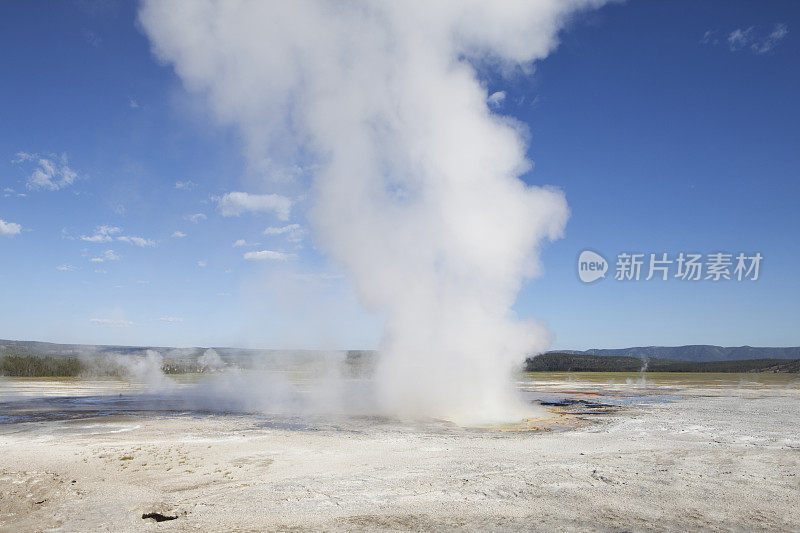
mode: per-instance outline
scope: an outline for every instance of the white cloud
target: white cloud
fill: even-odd
[[[118,261],[121,257],[112,250],[105,250],[102,255],[98,257],[94,257],[90,259],[91,262],[100,263],[108,261]]]
[[[39,155],[34,153],[18,152],[12,162],[21,166],[33,168],[27,179],[26,187],[30,190],[37,190],[41,189],[55,191],[72,185],[78,176],[77,172],[70,168],[66,154],[58,156],[54,154]]]
[[[197,186],[194,182],[190,180],[185,180],[187,181],[176,181],[174,187],[176,189],[186,190],[190,190]]]
[[[3,197],[8,198],[15,195],[14,193],[14,189],[6,187],[3,191]],[[23,198],[27,197],[27,194],[23,193],[16,193],[17,198],[18,197]]]
[[[707,44],[716,45],[719,43],[718,34],[718,30],[707,30],[704,34],[700,41],[701,44]]]
[[[120,227],[105,225],[97,226],[93,235],[89,236],[84,235],[80,237],[83,241],[98,243],[110,242],[115,240],[141,247],[155,246],[155,241],[141,237],[122,235],[117,235],[122,231]]]
[[[90,236],[81,235],[80,239],[85,241],[97,243],[108,242],[113,240],[112,236],[121,232],[121,228],[114,226],[103,225],[96,227],[94,234]]]
[[[498,91],[493,93],[488,97],[487,102],[491,107],[500,107],[504,102],[506,98],[506,93],[503,91]]]
[[[280,227],[269,227],[264,230],[263,234],[272,236],[277,235],[286,235],[287,239],[292,242],[298,242],[302,240],[305,234],[305,230],[298,224],[292,224]]]
[[[746,47],[753,39],[752,35],[755,27],[750,27],[746,29],[736,29],[730,33],[727,40],[731,51],[737,51]]]
[[[175,231],[172,235],[173,238],[184,238],[188,235],[183,232],[178,230],[179,231]]]
[[[137,101],[132,98],[130,98],[129,101],[129,107],[133,109],[138,109],[140,106]]]
[[[205,260],[201,260],[197,261],[197,266],[201,268],[205,268],[207,265],[207,261]]]
[[[157,320],[167,323],[178,323],[183,322],[183,319],[179,317],[161,317]]]
[[[206,215],[202,213],[197,213],[195,214],[186,215],[185,214],[184,219],[193,223],[197,223],[199,222],[207,219]]]
[[[788,25],[784,23],[776,23],[770,32],[760,31],[757,27],[753,26],[745,28],[738,28],[732,31],[728,34],[727,41],[729,49],[735,52],[747,49],[756,54],[763,54],[772,50],[781,41],[787,36],[789,32]],[[709,30],[704,35],[702,43],[707,44],[717,44],[719,40],[712,38],[715,31]]]
[[[156,245],[155,241],[141,237],[133,236],[121,236],[117,237],[118,242],[119,241],[128,243],[136,246],[143,247],[151,247]]]
[[[99,325],[107,327],[130,327],[134,325],[133,322],[121,319],[99,318],[91,318],[90,321],[92,324]]]
[[[283,234],[295,228],[299,228],[299,224],[292,224],[287,226],[277,227],[268,227],[262,232],[266,235],[278,235]]]
[[[779,23],[774,26],[773,31],[769,33],[765,39],[756,44],[754,51],[760,54],[768,52],[772,49],[782,40],[787,36],[789,32],[787,23]]]
[[[257,246],[261,243],[257,242],[254,242],[248,241],[244,239],[237,239],[233,244],[232,246],[235,247],[246,247],[244,246],[250,247]]]
[[[7,236],[11,236],[19,234],[21,230],[21,225],[17,223],[9,222],[0,219],[0,235]]]
[[[56,269],[60,271],[73,271],[77,268],[73,266],[68,264],[64,264],[64,265],[57,266]]]
[[[281,220],[288,220],[292,203],[290,199],[284,196],[273,194],[251,194],[243,192],[230,192],[218,199],[218,204],[223,216],[227,217],[240,215],[247,212],[259,213],[257,212],[273,213]]]
[[[276,261],[284,261],[296,258],[296,255],[282,252],[267,250],[259,251],[248,252],[243,255],[244,260],[257,261],[263,261],[267,260]]]

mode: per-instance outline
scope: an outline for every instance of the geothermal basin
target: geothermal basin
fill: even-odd
[[[800,380],[793,374],[645,374],[603,373],[519,373],[515,385],[539,415],[522,423],[482,427],[463,427],[444,420],[395,418],[333,409],[323,414],[305,411],[311,403],[292,401],[273,410],[252,410],[252,403],[233,402],[212,384],[221,376],[166,376],[158,385],[122,379],[68,379],[2,378],[0,385],[0,530],[145,530],[521,530],[548,531],[753,530],[798,531],[800,523]],[[311,396],[318,385],[295,373],[284,377]]]

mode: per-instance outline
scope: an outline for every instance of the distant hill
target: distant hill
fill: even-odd
[[[46,355],[55,357],[64,356],[117,354],[130,355],[142,355],[149,350],[155,350],[166,356],[177,358],[199,356],[206,350],[212,348],[221,356],[238,356],[270,354],[290,354],[294,355],[311,354],[318,352],[314,350],[299,350],[251,349],[223,347],[186,347],[182,348],[158,346],[91,345],[77,344],[64,344],[35,341],[6,340],[0,339],[0,354],[11,352],[22,352],[32,354]]]
[[[644,361],[636,357],[620,356],[609,356],[563,353],[547,353],[526,360],[525,371],[576,372],[730,372],[754,372],[795,373],[800,372],[800,359],[759,359],[695,362],[670,359],[651,358]]]
[[[131,368],[125,362],[132,358],[145,356],[149,350],[155,350],[161,355],[161,371],[168,374],[212,372],[225,368],[294,369],[312,369],[320,365],[327,365],[345,353],[348,375],[356,377],[370,370],[376,352],[359,350],[339,351],[305,350],[267,350],[214,347],[196,347],[182,348],[164,347],[64,344],[30,341],[0,340],[0,376],[34,377],[63,376],[116,376],[127,375]]]
[[[712,362],[759,359],[800,359],[800,347],[725,347],[710,345],[690,345],[673,347],[656,346],[623,348],[619,349],[561,350],[552,353],[589,355],[605,357],[625,357],[639,359],[663,359],[696,362]],[[189,348],[101,345],[61,344],[47,342],[4,340],[0,339],[0,355],[14,353],[37,354],[53,356],[71,356],[95,354],[99,355],[112,353],[133,355],[142,354],[148,349],[156,350],[173,359],[192,358],[200,355],[209,347],[193,347]],[[267,354],[278,355],[311,356],[322,351],[306,350],[247,349],[224,347],[213,347],[222,358],[235,358]],[[350,355],[375,355],[370,351],[362,351],[350,350]],[[641,367],[641,360],[636,363]]]
[[[162,347],[123,346],[107,345],[62,344],[36,341],[24,341],[0,339],[0,355],[4,352],[24,352],[36,354],[41,354],[53,356],[67,356],[110,353],[129,354],[143,353],[150,349],[160,351],[171,351],[175,348]]]
[[[688,345],[686,346],[669,347],[659,346],[636,347],[617,349],[592,349],[583,351],[567,350],[560,350],[559,353],[569,353],[602,356],[618,356],[640,358],[656,358],[700,362],[724,361],[754,359],[800,359],[800,347],[752,347],[748,346],[734,347],[725,347],[710,345]]]
[[[290,358],[296,361],[315,360],[333,352],[346,352],[349,358],[356,358],[374,355],[373,351],[355,350],[332,350],[272,349],[251,349],[224,347],[185,347],[181,348],[158,346],[87,345],[79,344],[64,344],[36,341],[0,340],[0,357],[9,356],[35,356],[57,358],[66,358],[80,356],[127,355],[134,356],[144,356],[148,350],[158,351],[164,358],[175,361],[193,360],[202,355],[211,348],[224,360],[239,363],[245,363],[257,356],[267,356],[273,358]]]

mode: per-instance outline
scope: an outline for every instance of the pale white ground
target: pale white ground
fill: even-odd
[[[515,432],[466,429],[434,422],[416,424],[377,419],[302,421],[242,415],[116,415],[63,420],[0,424],[0,531],[61,530],[65,531],[412,530],[436,530],[725,531],[800,531],[800,391],[795,384],[758,387],[718,387],[700,383],[656,391],[672,401],[639,401],[635,395],[628,406],[610,413],[563,417],[562,422],[573,429]],[[645,394],[636,384],[600,386],[596,384],[555,382],[528,386],[578,398],[581,391]],[[153,511],[179,517],[159,524],[141,515]]]

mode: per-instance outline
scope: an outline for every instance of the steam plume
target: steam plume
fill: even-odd
[[[557,33],[575,11],[601,5],[604,0],[472,1],[325,2],[209,1],[165,2],[153,0],[144,2],[139,18],[157,56],[172,65],[188,89],[203,94],[219,120],[241,129],[250,161],[257,165],[264,161],[275,167],[297,165],[298,154],[314,154],[313,205],[309,217],[322,248],[348,271],[363,304],[387,316],[377,380],[383,405],[395,412],[493,421],[515,415],[508,373],[528,354],[546,349],[549,334],[537,323],[516,320],[511,309],[524,278],[538,274],[538,245],[561,236],[569,213],[563,195],[556,190],[526,186],[518,177],[529,169],[523,126],[491,111],[475,68],[493,67],[505,72],[528,69],[557,45]]]

